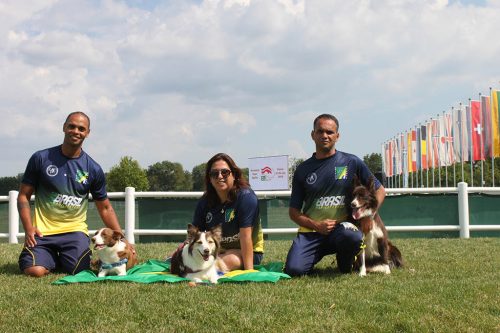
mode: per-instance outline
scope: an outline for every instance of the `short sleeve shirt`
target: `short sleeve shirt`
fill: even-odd
[[[254,192],[249,188],[238,190],[236,200],[228,204],[223,204],[213,207],[209,207],[207,199],[203,197],[199,200],[196,209],[193,220],[193,224],[202,230],[208,230],[220,224],[222,225],[222,247],[226,249],[241,249],[239,233],[240,228],[253,227],[252,234],[253,248],[255,252],[263,252],[263,234],[260,220],[258,199]]]
[[[380,182],[376,179],[363,161],[354,155],[342,152],[337,150],[334,155],[324,159],[317,159],[313,153],[313,156],[298,166],[294,174],[292,185],[292,192],[289,206],[302,211],[302,213],[315,220],[330,219],[335,219],[339,221],[346,221],[348,212],[346,205],[350,204],[350,199],[352,191],[354,177],[356,174],[362,183],[366,184],[371,176],[377,189],[381,186]],[[311,232],[313,230],[299,226],[299,232]]]
[[[47,235],[78,231],[81,231],[88,234],[87,219],[87,213],[89,193],[91,193],[94,200],[103,200],[107,198],[107,194],[105,186],[105,176],[100,166],[87,154],[83,150],[78,158],[68,158],[62,154],[62,145],[35,152],[31,157],[21,182],[35,187],[35,212],[33,222],[34,226],[38,228],[42,234]]]

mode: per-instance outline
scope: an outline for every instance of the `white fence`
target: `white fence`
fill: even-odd
[[[387,195],[414,194],[423,194],[458,193],[458,207],[459,225],[403,226],[387,226],[388,231],[395,232],[414,232],[437,231],[459,231],[461,238],[470,238],[470,231],[496,231],[500,230],[500,225],[469,225],[469,214],[468,193],[482,193],[487,194],[500,195],[500,187],[468,187],[466,183],[458,183],[458,187],[434,188],[398,188],[386,189]],[[125,202],[125,235],[129,242],[135,243],[135,235],[185,235],[187,230],[169,229],[160,230],[156,229],[136,229],[135,224],[135,198],[187,198],[196,199],[202,196],[202,192],[135,192],[134,187],[127,187],[124,192],[118,192],[108,193],[109,198],[124,198]],[[18,242],[18,237],[24,237],[24,233],[19,233],[19,215],[17,209],[17,191],[10,191],[8,196],[0,196],[0,201],[9,201],[9,228],[8,233],[0,233],[0,238],[8,238],[10,243],[14,244]],[[256,191],[257,196],[261,199],[283,197],[290,197],[290,191]],[[264,234],[293,234],[297,232],[297,228],[271,228],[267,229],[263,229]]]

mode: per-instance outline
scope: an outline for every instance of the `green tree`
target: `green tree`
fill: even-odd
[[[9,191],[15,190],[18,191],[20,186],[20,182],[22,177],[22,173],[16,177],[0,177],[0,195],[8,195]]]
[[[205,173],[206,163],[203,163],[193,167],[192,172],[192,181],[193,185],[192,187],[193,191],[204,191],[205,189],[205,185],[204,181]]]
[[[370,153],[372,154],[368,154],[363,157],[363,160],[373,174],[380,173],[382,170],[382,157],[380,153]]]
[[[148,167],[147,172],[147,176],[150,185],[149,188],[150,191],[190,191],[192,188],[192,179],[189,171],[185,171],[180,163],[167,161],[161,161],[163,162],[158,162]]]
[[[145,170],[141,168],[138,162],[129,156],[123,156],[118,165],[112,167],[107,175],[107,184],[108,190],[112,192],[117,191],[124,191],[125,187],[134,187],[138,191],[147,191],[149,187],[148,179]]]
[[[292,184],[293,176],[298,165],[300,165],[305,160],[302,158],[297,158],[291,157],[290,159],[289,157],[288,169],[289,175],[288,173],[289,182],[289,186],[290,190],[292,188]]]

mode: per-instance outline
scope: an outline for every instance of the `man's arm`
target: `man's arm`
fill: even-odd
[[[94,201],[100,216],[103,222],[106,226],[107,227],[113,230],[122,231],[115,212],[108,198],[107,198],[103,200],[96,200]]]
[[[25,233],[25,246],[29,247],[33,247],[37,244],[35,238],[35,234],[40,237],[43,236],[39,230],[33,226],[32,222],[30,204],[31,197],[34,192],[34,187],[25,183],[21,184],[17,201],[17,205],[19,214]]]
[[[310,218],[299,210],[290,206],[289,211],[289,216],[294,222],[300,226],[317,231],[318,232],[325,235],[329,234],[335,227],[336,223],[336,220],[328,219],[317,221]]]
[[[386,192],[384,187],[381,185],[376,191],[375,195],[377,199],[378,203],[378,205],[377,209],[378,211],[384,201],[386,196]]]

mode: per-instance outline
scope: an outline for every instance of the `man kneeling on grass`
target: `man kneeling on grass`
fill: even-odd
[[[313,268],[325,255],[336,254],[338,268],[343,273],[351,272],[355,256],[360,252],[363,243],[361,231],[350,228],[341,223],[347,220],[353,181],[355,175],[365,185],[373,175],[363,161],[356,156],[336,150],[335,145],[339,137],[339,124],[337,118],[329,114],[324,114],[317,117],[314,121],[311,137],[315,143],[316,151],[313,156],[298,166],[293,176],[292,191],[289,207],[290,218],[299,225],[299,232],[290,249],[286,260],[285,273],[293,276],[297,276],[309,274]],[[376,195],[380,206],[385,197],[385,188],[375,179]]]
[[[74,274],[90,268],[90,242],[86,220],[89,193],[91,193],[104,224],[111,229],[121,231],[119,223],[113,208],[107,196],[104,173],[98,164],[82,150],[82,144],[90,132],[90,121],[88,116],[82,112],[72,112],[63,124],[64,140],[62,145],[35,152],[30,159],[23,177],[18,198],[18,209],[25,232],[25,243],[19,259],[19,267],[27,276],[40,277],[57,268],[69,274]],[[31,217],[30,198],[36,192],[34,218]]]

